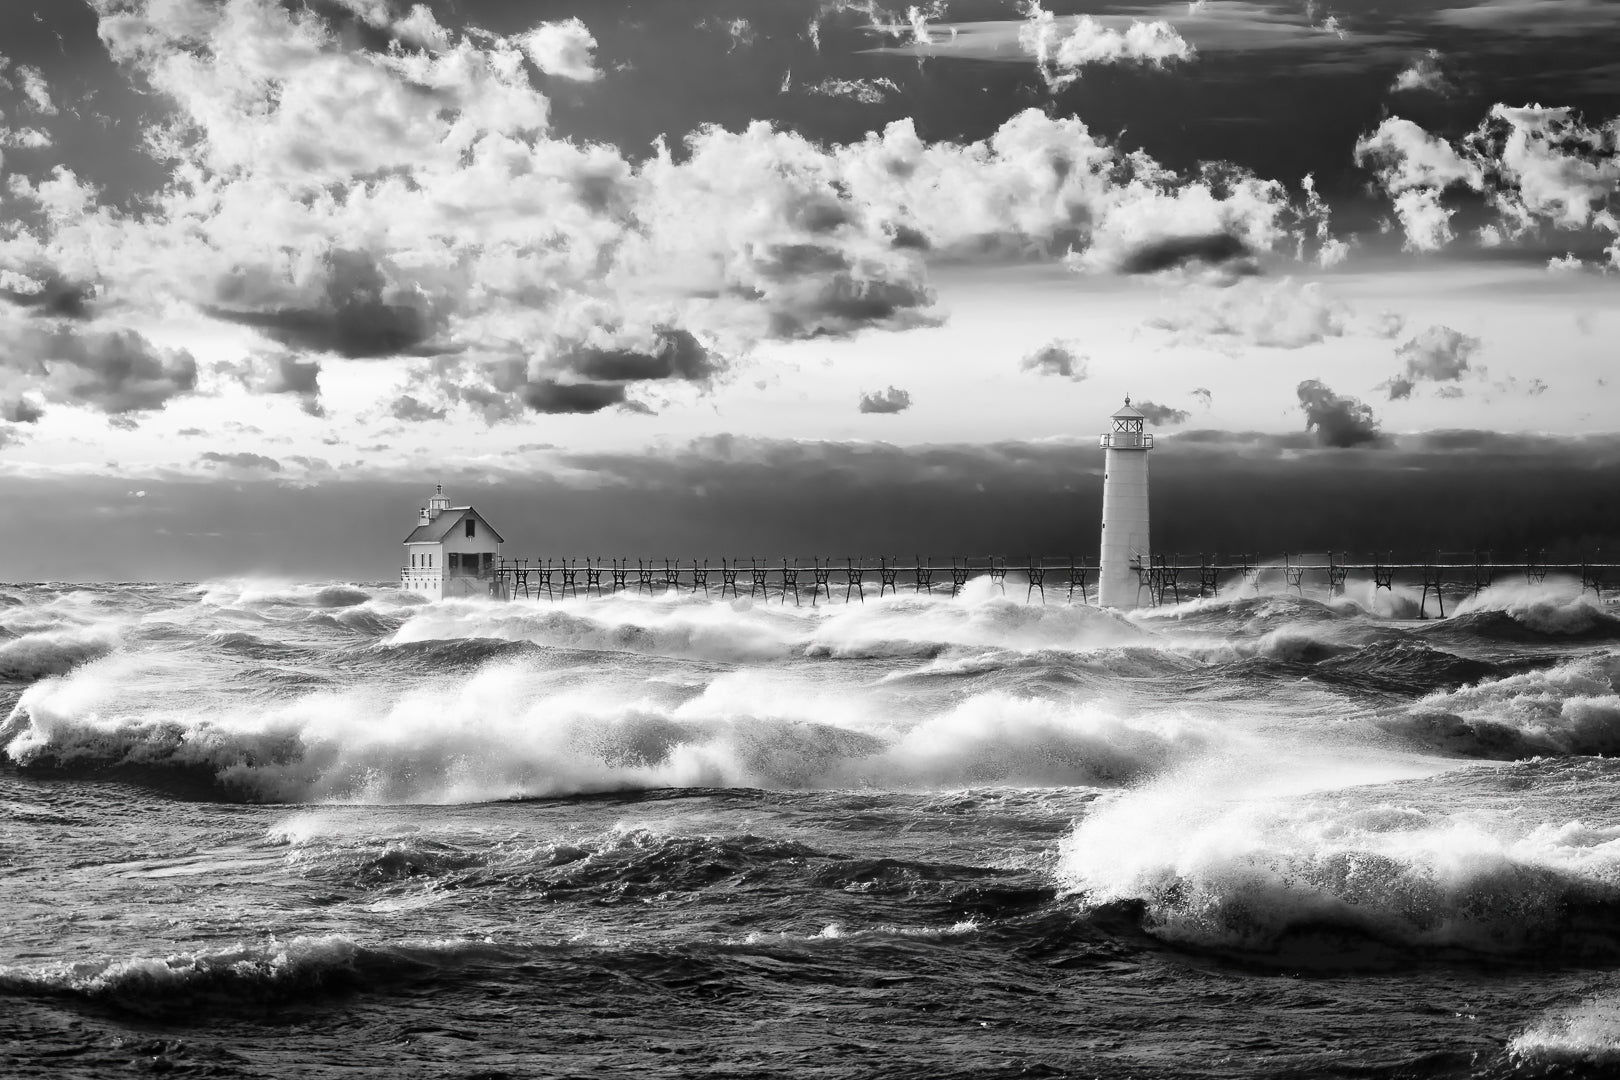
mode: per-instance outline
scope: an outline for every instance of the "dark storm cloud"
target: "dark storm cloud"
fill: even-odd
[[[259,329],[282,344],[320,352],[332,352],[350,358],[372,358],[437,351],[427,344],[443,324],[422,297],[391,287],[375,259],[366,252],[335,250],[327,256],[323,302],[318,306],[275,306],[252,294],[263,291],[256,282],[240,275],[223,282],[219,290],[220,303],[207,308],[214,317]]]
[[[585,379],[610,382],[619,382],[676,379],[696,382],[706,380],[721,371],[724,365],[694,335],[683,329],[660,328],[654,333],[651,347],[645,350],[627,347],[609,348],[578,346],[561,351],[556,358],[558,363]]]
[[[1093,439],[904,447],[881,442],[809,442],[717,436],[645,454],[565,454],[564,464],[599,480],[591,491],[558,492],[548,505],[592,505],[571,518],[556,546],[580,553],[596,548],[733,554],[986,553],[1096,556],[1101,500],[1101,457]],[[1162,435],[1153,462],[1154,543],[1162,551],[1402,550],[1562,550],[1575,557],[1620,540],[1620,504],[1589,497],[1620,482],[1620,435],[1572,439],[1477,432],[1445,432],[1344,449],[1323,449],[1310,435],[1209,431]],[[507,533],[533,537],[536,552],[557,534],[554,521],[532,513],[534,525]]]
[[[232,484],[142,479],[148,498],[128,500],[128,478],[0,478],[0,498],[12,505],[58,506],[59,529],[41,530],[28,515],[0,517],[0,540],[12,575],[27,580],[71,576],[75,567],[102,578],[187,580],[256,571],[363,581],[398,580],[400,545],[432,483],[442,480],[454,499],[474,504],[501,531],[514,558],[641,554],[718,561],[721,556],[1004,555],[1016,560],[1030,553],[1095,561],[1100,527],[1102,457],[1093,439],[903,446],[880,442],[814,442],[715,436],[638,453],[562,453],[557,472],[518,460],[402,479],[364,480],[342,472],[311,487],[294,487],[253,459],[233,470]],[[1620,489],[1620,436],[1562,438],[1462,431],[1393,438],[1384,448],[1320,449],[1309,436],[1207,431],[1164,435],[1153,454],[1154,546],[1165,554],[1319,552],[1546,551],[1549,558],[1579,559],[1620,546],[1620,502],[1592,494]],[[128,535],[166,530],[164,544],[130,545]]]
[[[874,267],[863,265],[841,249],[824,243],[765,244],[752,253],[743,285],[734,291],[743,299],[760,304],[768,314],[768,335],[785,340],[848,336],[868,328],[902,329],[940,324],[944,319],[933,310],[936,297],[920,264]]]
[[[913,402],[909,392],[891,385],[882,391],[864,392],[860,395],[858,411],[864,414],[894,414],[902,412],[910,408]]]
[[[616,383],[564,383],[543,378],[526,386],[520,392],[522,403],[535,412],[551,414],[590,414],[599,412],[611,406],[624,404],[626,400],[626,386]]]
[[[0,419],[16,424],[33,424],[43,417],[44,413],[42,409],[27,399],[16,399],[0,403]]]
[[[1128,274],[1151,274],[1195,264],[1226,268],[1241,274],[1258,273],[1258,267],[1253,263],[1254,252],[1242,239],[1228,233],[1220,232],[1201,236],[1167,237],[1141,243],[1122,257],[1118,264],[1121,271]]]
[[[208,451],[199,455],[198,461],[206,465],[221,467],[235,470],[277,472],[282,471],[282,465],[278,460],[252,452],[237,452],[227,453]]]
[[[113,415],[162,408],[170,399],[195,391],[199,369],[190,352],[159,348],[134,330],[85,330],[66,326],[49,333],[26,328],[5,344],[7,353],[0,362],[14,371],[16,379],[51,400],[82,405]]]
[[[16,306],[26,308],[40,314],[78,320],[89,319],[91,312],[91,303],[97,294],[93,285],[70,281],[54,273],[47,273],[37,278],[30,276],[27,287],[20,288],[15,284],[9,287],[0,287],[0,298]]]
[[[1295,388],[1301,407],[1305,412],[1307,430],[1314,432],[1319,443],[1325,447],[1348,448],[1378,443],[1381,439],[1379,424],[1371,408],[1357,399],[1336,394],[1318,379],[1304,380]]]
[[[1076,351],[1077,343],[1059,339],[1047,343],[1025,357],[1021,362],[1021,369],[1027,372],[1060,377],[1076,381],[1084,380],[1087,376],[1088,359]]]

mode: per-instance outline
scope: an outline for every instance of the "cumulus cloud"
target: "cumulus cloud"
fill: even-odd
[[[1171,332],[1179,342],[1215,347],[1237,343],[1270,348],[1297,349],[1348,333],[1352,327],[1352,314],[1347,306],[1327,294],[1318,283],[1297,284],[1290,278],[1271,282],[1253,282],[1212,293],[1206,292],[1200,301],[1179,298],[1172,307],[1147,321],[1150,327]]]
[[[909,392],[891,385],[882,391],[864,392],[860,395],[858,411],[865,414],[893,414],[903,412],[911,407],[912,399]]]
[[[46,267],[37,277],[10,270],[0,269],[0,299],[19,307],[30,309],[39,314],[84,320],[90,316],[94,290],[86,285],[66,280]]]
[[[0,418],[12,424],[33,424],[43,417],[44,413],[43,409],[25,397],[0,402]]]
[[[48,83],[43,74],[38,68],[28,65],[19,65],[14,72],[21,85],[20,89],[31,111],[44,116],[54,116],[59,112],[51,96]]]
[[[1377,443],[1382,439],[1380,427],[1371,407],[1354,398],[1336,394],[1318,379],[1309,379],[1298,384],[1296,391],[1300,406],[1306,415],[1306,430],[1313,433],[1319,445],[1334,448],[1348,448]]]
[[[325,415],[319,400],[320,391],[319,380],[322,365],[316,360],[302,360],[289,352],[272,356],[253,358],[236,365],[224,365],[225,372],[233,376],[251,391],[272,395],[283,394],[298,397],[303,410],[313,416]]]
[[[1209,389],[1201,387],[1191,391],[1191,395],[1198,399],[1203,408],[1208,409],[1212,407],[1213,395]]]
[[[330,20],[332,5],[289,5],[270,0],[95,0],[101,38],[124,72],[170,112],[146,129],[148,148],[169,174],[158,194],[133,209],[110,204],[69,170],[12,179],[10,197],[32,209],[31,221],[0,239],[0,298],[48,318],[125,309],[159,319],[185,309],[256,330],[306,363],[430,356],[442,361],[432,387],[403,387],[435,407],[457,402],[493,419],[530,409],[628,403],[627,386],[644,378],[707,381],[729,356],[765,340],[805,339],[939,324],[929,266],[942,261],[1064,258],[1082,273],[1144,273],[1193,267],[1235,274],[1290,240],[1295,221],[1283,186],[1225,167],[1183,176],[1098,138],[1079,120],[1023,111],[982,141],[926,141],[903,119],[848,145],[824,145],[764,123],[691,132],[680,152],[661,145],[645,161],[553,134],[548,100],[533,82],[535,37],[441,28],[428,10],[355,1],[341,26]],[[706,356],[658,342],[673,327],[702,343]],[[549,39],[584,40],[554,23]]]
[[[1106,214],[1092,228],[1089,245],[1073,248],[1064,262],[1076,271],[1141,274],[1188,269],[1202,272],[1212,282],[1227,284],[1259,272],[1257,257],[1292,236],[1298,244],[1301,239],[1285,219],[1296,217],[1282,184],[1257,178],[1245,170],[1223,164],[1204,165],[1196,179],[1186,183],[1166,182],[1171,176],[1150,162],[1134,157],[1127,164],[1136,174],[1097,201],[1106,207]]]
[[[431,421],[444,419],[448,413],[445,409],[426,403],[411,395],[400,395],[389,405],[389,414],[395,419],[411,423]]]
[[[1409,66],[1398,73],[1390,88],[1391,92],[1398,93],[1425,92],[1444,96],[1449,93],[1451,88],[1441,69],[1441,53],[1435,49],[1429,49],[1425,54],[1413,60]]]
[[[419,293],[389,281],[374,257],[364,252],[333,250],[326,253],[320,271],[309,276],[300,287],[260,272],[241,270],[219,281],[216,290],[217,302],[206,309],[216,317],[260,329],[282,344],[354,358],[380,357],[431,351],[427,340],[444,325]]]
[[[1020,365],[1022,370],[1042,375],[1056,376],[1076,381],[1084,380],[1087,376],[1088,358],[1079,352],[1079,342],[1071,339],[1054,339],[1023,358]]]
[[[51,328],[26,325],[0,325],[0,394],[34,390],[51,402],[82,406],[114,416],[162,408],[171,399],[195,391],[199,367],[189,351],[160,348],[133,330],[87,329],[62,324]]]
[[[1475,131],[1453,143],[1433,136],[1414,123],[1394,116],[1357,144],[1357,160],[1372,164],[1406,231],[1408,247],[1430,251],[1454,239],[1448,222],[1452,212],[1441,201],[1453,187],[1479,193],[1497,213],[1497,222],[1481,228],[1481,241],[1489,245],[1516,239],[1546,227],[1576,230],[1591,229],[1613,241],[1607,253],[1612,267],[1620,264],[1620,118],[1596,127],[1584,123],[1571,109],[1536,106],[1511,107],[1498,103]]]
[[[580,383],[565,383],[543,378],[522,387],[521,396],[524,405],[536,412],[548,414],[592,414],[612,406],[626,404],[626,389],[622,384]]]
[[[1143,400],[1132,403],[1142,413],[1149,424],[1157,426],[1175,426],[1188,422],[1191,414],[1187,411],[1155,403],[1149,400]]]
[[[549,76],[583,82],[592,82],[602,77],[595,64],[596,39],[585,24],[578,17],[561,21],[543,23],[528,32],[523,39],[524,50],[541,72]]]
[[[1386,384],[1391,400],[1408,398],[1418,382],[1456,383],[1469,373],[1470,361],[1481,345],[1479,338],[1466,335],[1450,327],[1434,325],[1403,344],[1396,351],[1396,356],[1405,362],[1404,372],[1392,377]]]
[[[721,364],[705,345],[689,332],[681,329],[658,328],[644,342],[626,343],[607,347],[585,344],[570,347],[557,358],[561,366],[584,378],[602,381],[635,381],[677,379],[696,382],[706,380],[721,370]]]
[[[9,149],[35,150],[48,148],[53,145],[53,140],[48,133],[33,127],[0,128],[0,148]]]
[[[1514,108],[1496,104],[1485,122],[1468,137],[1471,151],[1491,169],[1496,182],[1490,194],[1512,237],[1524,234],[1543,222],[1571,230],[1596,225],[1613,234],[1620,234],[1613,212],[1620,209],[1620,117],[1598,128],[1583,124],[1570,108],[1544,108],[1538,105]]]
[[[1383,189],[1393,198],[1396,214],[1404,229],[1407,249],[1423,252],[1437,250],[1454,238],[1450,223],[1454,210],[1443,205],[1441,196],[1448,187],[1459,184],[1479,191],[1485,179],[1478,164],[1465,158],[1444,140],[1439,139],[1412,122],[1398,117],[1389,117],[1374,132],[1358,140],[1355,149],[1356,161],[1373,168]]]
[[[1042,7],[1040,0],[1028,0],[1025,6],[1025,21],[1020,29],[1019,42],[1025,53],[1034,58],[1050,90],[1061,90],[1079,78],[1083,68],[1089,65],[1135,63],[1161,67],[1168,63],[1193,59],[1194,50],[1167,21],[1144,22],[1133,19],[1124,30],[1113,29],[1088,15],[1080,16],[1066,35],[1059,29],[1056,17]]]

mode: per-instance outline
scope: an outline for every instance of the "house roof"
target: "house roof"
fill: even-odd
[[[1125,403],[1121,408],[1112,415],[1111,419],[1145,419],[1145,414],[1130,404],[1130,399],[1126,398]]]
[[[481,522],[494,536],[497,543],[505,544],[504,538],[477,511],[470,507],[453,507],[441,512],[437,518],[425,525],[419,525],[403,540],[404,544],[423,543],[441,543],[458,524],[469,515]]]

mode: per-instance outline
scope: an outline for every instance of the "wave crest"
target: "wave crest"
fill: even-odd
[[[1581,1005],[1555,1013],[1532,1025],[1508,1042],[1508,1053],[1517,1064],[1532,1066],[1563,1066],[1598,1065],[1611,1067],[1620,1065],[1620,1002],[1612,999],[1593,999]]]
[[[808,692],[802,684],[756,672],[715,678],[700,691],[672,686],[663,702],[650,698],[646,682],[616,689],[592,679],[570,686],[520,660],[487,665],[463,676],[300,692],[280,699],[145,699],[133,660],[103,662],[26,690],[2,732],[8,756],[25,767],[62,772],[121,772],[147,783],[166,770],[179,786],[208,782],[218,795],[255,801],[468,802],[666,787],[842,788],[875,785],[911,790],[936,786],[1112,785],[1129,782],[1197,757],[1231,738],[1212,723],[1176,712],[1126,716],[1100,704],[990,690],[897,715],[869,690]]]
[[[0,967],[0,987],[13,994],[78,997],[114,1006],[138,1014],[159,1017],[178,1015],[201,1008],[240,1009],[301,1002],[312,996],[392,986],[416,978],[427,977],[448,965],[505,954],[501,948],[485,942],[456,940],[367,946],[340,935],[308,936],[225,949],[119,959],[101,959],[34,967]]]
[[[1383,720],[1384,728],[1451,751],[1477,757],[1515,759],[1538,755],[1612,755],[1620,752],[1620,652],[1586,657],[1429,696],[1414,704],[1406,714]]]
[[[1234,804],[1182,803],[1166,789],[1126,796],[1081,823],[1061,847],[1060,883],[1092,905],[1137,902],[1147,930],[1172,942],[1262,954],[1285,953],[1293,941],[1320,934],[1348,936],[1399,948],[1461,949],[1482,954],[1585,961],[1620,957],[1620,933],[1613,928],[1620,908],[1620,826],[1532,822],[1516,814],[1435,810],[1394,802],[1252,800]]]

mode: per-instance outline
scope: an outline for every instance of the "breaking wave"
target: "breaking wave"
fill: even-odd
[[[1449,751],[1470,756],[1511,759],[1540,755],[1612,755],[1620,752],[1620,652],[1578,657],[1541,670],[1534,670],[1431,695],[1414,704],[1406,714],[1384,720],[1385,728]]]
[[[513,949],[479,941],[450,940],[364,945],[342,935],[323,935],[213,950],[120,959],[94,959],[36,967],[0,967],[0,991],[13,995],[81,998],[150,1017],[172,1017],[203,1009],[238,1009],[304,1002],[315,996],[371,989],[388,989],[432,977],[444,969],[485,960],[498,962],[514,955]]]
[[[25,634],[0,643],[0,679],[19,682],[31,682],[50,676],[63,674],[80,665],[108,655],[118,647],[120,635],[116,628],[108,626],[93,626],[88,628],[51,630]]]
[[[667,701],[650,700],[642,683],[616,690],[594,678],[572,686],[522,661],[486,664],[467,675],[404,686],[373,682],[357,689],[325,689],[272,699],[155,702],[130,688],[151,679],[132,658],[113,658],[27,689],[0,733],[8,756],[24,767],[62,772],[121,771],[148,781],[170,769],[178,785],[208,784],[229,797],[260,801],[465,802],[663,787],[837,788],[882,785],[906,789],[983,784],[1036,785],[1110,785],[1129,782],[1201,754],[1230,738],[1213,723],[1178,712],[1129,717],[1096,702],[1053,700],[990,690],[911,718],[896,717],[866,692],[813,691],[751,672],[718,678],[698,690],[670,686]]]
[[[1553,581],[1541,586],[1517,584],[1493,586],[1458,603],[1449,617],[1426,630],[1427,635],[1459,640],[1471,639],[1525,644],[1620,641],[1620,618],[1594,598],[1578,590],[1578,583]]]
[[[1606,1066],[1611,1068],[1620,1064],[1620,1003],[1611,998],[1597,998],[1571,1008],[1559,1011],[1534,1024],[1508,1042],[1508,1054],[1517,1064],[1543,1067]]]
[[[1356,942],[1395,949],[1451,950],[1530,961],[1608,963],[1620,960],[1620,825],[1538,819],[1533,810],[1450,809],[1440,800],[1356,797],[1229,795],[1168,781],[1117,797],[1078,825],[1061,850],[1059,879],[1088,905],[1138,904],[1145,929],[1173,943],[1273,957],[1288,963],[1355,964]],[[1517,783],[1534,786],[1529,773]]]
[[[448,601],[419,610],[393,635],[392,644],[442,639],[497,638],[565,648],[621,651],[729,663],[765,662],[803,656],[826,658],[933,658],[952,648],[994,648],[1006,650],[1087,649],[1141,643],[1143,631],[1116,614],[1085,606],[1031,604],[996,593],[987,580],[970,582],[960,596],[893,594],[864,603],[800,605],[746,598],[723,602],[688,596],[639,597],[629,594],[585,600],[512,602]]]

